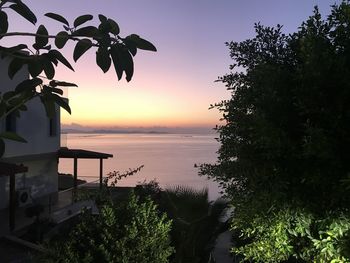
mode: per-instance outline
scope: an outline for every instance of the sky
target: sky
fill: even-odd
[[[50,34],[55,34],[62,29],[60,24],[43,15],[49,11],[65,16],[70,23],[79,15],[92,14],[98,22],[97,14],[102,14],[115,20],[119,25],[122,37],[134,33],[152,42],[157,48],[158,52],[149,52],[140,50],[134,59],[135,67],[134,78],[128,83],[124,79],[118,82],[113,67],[105,74],[96,66],[94,50],[90,50],[74,65],[75,73],[64,67],[58,68],[55,78],[75,83],[80,87],[66,91],[72,111],[72,115],[62,112],[62,123],[68,125],[72,123],[99,128],[122,127],[151,127],[155,126],[178,127],[197,127],[210,128],[218,124],[221,114],[216,110],[208,110],[209,105],[231,97],[222,83],[214,81],[219,77],[229,72],[229,66],[232,62],[229,57],[229,51],[224,42],[239,41],[254,37],[254,23],[259,22],[267,26],[283,25],[283,32],[288,33],[296,31],[301,22],[311,15],[314,6],[318,5],[323,16],[329,14],[330,5],[340,1],[320,0],[199,0],[102,0],[96,1],[86,0],[62,1],[22,0],[34,11],[38,18],[38,24],[34,26],[17,16],[10,16],[10,31],[35,32],[40,23],[46,26]],[[63,52],[71,62],[74,45],[67,45]],[[19,38],[7,40],[18,43]]]

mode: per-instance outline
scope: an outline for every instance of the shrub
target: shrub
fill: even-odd
[[[323,262],[342,263],[349,262],[350,254],[350,216],[342,213],[336,214],[329,214],[326,216],[318,218],[313,214],[304,210],[288,208],[271,212],[264,215],[257,216],[248,221],[240,222],[238,218],[233,221],[233,229],[239,232],[241,239],[249,240],[245,244],[232,249],[233,252],[242,256],[249,262],[253,260],[257,262],[284,262],[290,260],[300,262]]]
[[[141,203],[135,194],[131,193],[128,200],[118,203],[107,202],[100,207],[98,215],[93,215],[86,210],[82,215],[81,222],[76,225],[73,229],[67,240],[53,244],[53,250],[51,254],[46,256],[47,262],[87,262],[130,263],[140,263],[138,262],[152,263],[156,262],[163,263],[168,262],[168,258],[174,251],[170,244],[169,232],[171,228],[171,221],[167,219],[165,214],[160,215],[156,205],[149,198]]]

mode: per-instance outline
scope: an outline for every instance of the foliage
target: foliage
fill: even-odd
[[[118,184],[116,183],[123,178],[125,178],[133,175],[141,170],[144,166],[145,165],[142,165],[138,167],[133,169],[129,169],[129,170],[122,173],[119,172],[121,171],[116,171],[110,172],[106,175],[108,176],[104,178],[103,182],[106,188],[110,185],[110,186],[114,187]]]
[[[134,174],[141,170],[143,166],[121,173],[116,171],[110,172],[103,182],[103,187],[94,191],[84,191],[77,196],[77,200],[94,200],[98,208],[98,213],[85,209],[79,217],[75,217],[65,224],[59,226],[59,234],[54,236],[51,240],[47,241],[45,246],[49,252],[34,256],[34,262],[120,262],[124,263],[131,262],[168,262],[168,259],[174,250],[170,243],[170,233],[172,221],[167,218],[166,214],[160,212],[157,205],[148,197],[140,198],[131,190],[122,194],[120,190],[115,188],[118,181],[123,178]],[[114,196],[115,191],[118,196]]]
[[[135,192],[140,198],[142,200],[148,197],[150,197],[155,203],[160,204],[162,203],[162,197],[163,191],[160,186],[157,180],[155,179],[152,180],[147,182],[145,179],[143,182],[138,182],[138,183],[135,188]]]
[[[173,253],[173,249],[170,245],[169,233],[171,228],[171,221],[167,219],[165,214],[160,215],[156,205],[149,198],[142,203],[134,193],[131,193],[128,200],[116,203],[108,202],[101,206],[98,215],[93,215],[89,212],[85,211],[82,216],[81,221],[72,231],[67,240],[59,242],[53,245],[54,249],[50,254],[44,256],[45,262],[103,262],[130,263],[147,262],[151,263],[156,262],[168,262],[169,256]]]
[[[197,190],[189,187],[179,186],[165,190],[162,196],[162,202],[160,206],[173,220],[173,227],[171,233],[172,242],[175,247],[176,252],[173,257],[171,262],[177,263],[186,262],[198,263],[202,262],[209,263],[212,258],[210,253],[214,246],[217,237],[224,229],[224,224],[219,221],[226,207],[226,203],[222,200],[218,200],[214,202],[209,202],[207,189]]]
[[[22,43],[7,47],[0,45],[0,59],[9,59],[8,75],[11,80],[25,66],[28,70],[31,78],[20,82],[14,90],[8,91],[0,95],[0,119],[12,113],[19,117],[21,111],[27,111],[26,103],[34,98],[39,97],[45,108],[48,117],[54,117],[56,104],[71,113],[71,110],[67,102],[63,97],[62,87],[76,86],[76,84],[54,79],[57,65],[62,64],[69,69],[74,71],[72,66],[59,50],[65,47],[66,43],[70,41],[76,42],[73,54],[74,63],[90,49],[96,49],[96,65],[105,73],[110,69],[112,63],[119,81],[125,72],[126,81],[130,81],[134,72],[133,58],[136,54],[138,49],[156,51],[155,45],[135,34],[121,37],[119,26],[114,20],[98,14],[98,25],[88,24],[93,20],[93,16],[89,14],[79,16],[71,23],[61,15],[48,12],[45,16],[62,24],[63,30],[52,36],[44,25],[40,25],[35,33],[23,32],[8,32],[9,24],[7,12],[11,10],[35,25],[37,21],[36,16],[25,3],[20,0],[0,0],[0,40],[8,37],[25,36],[33,37],[34,42],[31,48]],[[5,149],[4,138],[23,142],[25,140],[15,133],[0,134],[0,158],[3,154]]]
[[[135,168],[130,168],[124,172],[116,171],[109,172],[105,178],[104,176],[102,183],[102,187],[98,189],[87,189],[81,188],[74,196],[74,200],[77,201],[90,200],[94,200],[97,205],[103,204],[107,202],[113,202],[114,198],[112,194],[116,188],[118,181],[122,179],[133,175],[140,171],[145,165],[140,166]],[[144,199],[140,200],[144,202]],[[121,191],[117,190],[119,192]]]
[[[233,250],[245,256],[246,261],[252,259],[261,262],[277,262],[285,260],[298,260],[303,263],[303,258],[308,258],[305,262],[346,262],[350,260],[349,251],[342,248],[343,244],[349,244],[348,224],[348,210],[350,206],[349,183],[350,161],[350,41],[350,5],[347,0],[338,5],[334,5],[328,19],[323,21],[317,7],[312,15],[294,34],[286,35],[281,32],[282,26],[271,28],[256,24],[256,37],[239,43],[235,42],[227,43],[234,64],[229,68],[234,71],[219,78],[232,93],[232,98],[215,105],[223,114],[224,124],[218,127],[220,147],[218,163],[213,165],[205,164],[201,166],[201,174],[218,181],[225,190],[226,196],[231,199],[235,209],[234,228],[240,230],[247,244]],[[305,232],[311,226],[310,235],[302,236],[294,226],[302,223]],[[290,233],[297,231],[296,236]]]
[[[233,229],[238,231],[243,238],[250,239],[247,245],[231,249],[235,254],[242,255],[247,261],[254,260],[258,262],[275,262],[286,261],[292,257],[301,262],[349,262],[350,252],[350,216],[342,213],[338,214],[330,214],[321,218],[316,218],[313,213],[295,209],[286,208],[264,216],[259,215],[247,222],[241,222],[239,217],[233,221]]]
[[[142,182],[136,187],[135,191],[141,200],[148,196],[158,204],[161,211],[167,213],[168,217],[172,219],[172,229],[170,233],[175,252],[169,261],[175,263],[200,262],[206,263],[213,262],[213,258],[211,252],[215,244],[216,239],[219,234],[227,229],[227,224],[220,220],[224,213],[227,206],[226,202],[219,199],[214,202],[208,201],[208,193],[207,189],[197,190],[187,186],[177,186],[163,190],[161,188],[156,180],[152,180],[149,182]]]

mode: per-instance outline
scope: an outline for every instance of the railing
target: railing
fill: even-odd
[[[88,182],[81,184],[78,185],[76,191],[73,187],[63,190],[59,191],[58,194],[57,203],[50,209],[56,210],[70,205],[76,201],[78,196],[79,192],[85,188],[94,188],[99,189],[99,179],[94,181]]]

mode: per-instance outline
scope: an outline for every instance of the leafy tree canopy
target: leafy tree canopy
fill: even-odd
[[[350,204],[349,185],[350,171],[350,7],[348,0],[338,5],[333,5],[331,14],[324,21],[316,7],[312,16],[302,24],[296,33],[286,35],[282,33],[282,25],[273,28],[255,24],[256,36],[243,42],[227,42],[231,57],[234,61],[230,68],[232,72],[218,79],[233,93],[231,98],[215,105],[223,114],[224,124],[218,127],[220,147],[217,165],[201,165],[201,173],[219,182],[235,206],[234,227],[240,230],[248,245],[239,252],[247,258],[265,262],[278,262],[292,257],[301,258],[301,247],[308,249],[309,255],[305,262],[310,262],[310,258],[321,254],[322,246],[317,247],[312,240],[327,238],[321,232],[338,220],[341,214],[349,219],[347,215]],[[349,247],[345,250],[341,244],[349,241],[349,220],[336,242],[332,244],[335,254],[330,253],[320,262],[329,262],[338,255],[349,258]],[[305,230],[309,225],[311,233],[304,244],[300,232],[295,239],[289,230],[295,230],[297,218],[310,218],[303,226]],[[318,220],[326,220],[322,227],[317,224]],[[285,234],[286,239],[280,238]]]

